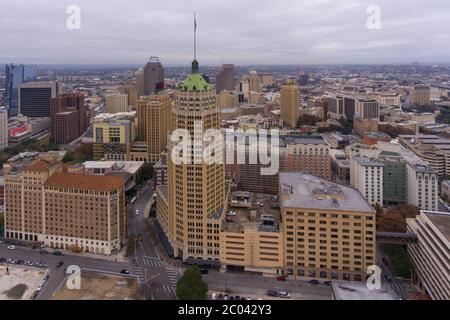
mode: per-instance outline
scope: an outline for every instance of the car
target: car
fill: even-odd
[[[9,250],[16,250],[16,246],[14,245],[8,245],[7,248]]]
[[[29,261],[26,261],[24,264],[27,266],[33,266],[33,262]]]
[[[286,281],[287,277],[288,276],[283,275],[282,276],[278,276],[277,279],[277,281],[282,281],[282,282]]]
[[[126,269],[123,269],[119,272],[122,274],[130,274],[130,271]]]
[[[323,283],[327,286],[331,286],[331,281],[326,281]]]
[[[384,275],[387,281],[387,282],[391,283],[392,282],[392,278],[388,275],[386,274]]]
[[[57,269],[61,268],[64,263],[64,261],[62,261],[58,262],[58,264],[56,266]]]
[[[224,298],[223,294],[221,293],[219,293],[217,297],[217,300],[223,300]]]
[[[229,300],[234,300],[234,296],[229,296]]]
[[[23,265],[24,263],[24,261],[22,260],[17,260],[16,264],[17,263],[19,265]]]
[[[15,264],[16,262],[16,260],[12,259],[7,259],[7,261],[6,262],[11,264]]]
[[[34,263],[34,266],[39,268],[43,268],[44,266],[45,265],[41,262],[36,262],[38,263]]]
[[[57,256],[61,256],[63,254],[59,251],[55,251],[54,250],[53,255]]]
[[[241,300],[241,297],[237,295],[237,296],[234,297],[234,300]]]
[[[34,250],[38,249],[38,246],[36,245],[32,245],[31,249],[32,248]]]
[[[308,283],[311,285],[320,285],[320,281],[315,279],[311,279],[313,280],[309,280]]]
[[[48,254],[48,251],[44,250],[42,250],[38,253],[43,254]]]
[[[6,259],[4,258],[0,258],[0,263],[6,262]]]
[[[211,298],[211,300],[217,300],[217,296],[216,293],[212,293]]]
[[[278,297],[278,292],[275,290],[268,290],[267,292],[267,296],[272,297]]]
[[[139,215],[139,210],[138,209],[135,211],[135,215]]]
[[[280,291],[279,293],[279,297],[284,298],[290,298],[290,294],[286,291]]]
[[[209,274],[209,271],[206,269],[202,269],[201,272],[201,274],[205,275]]]

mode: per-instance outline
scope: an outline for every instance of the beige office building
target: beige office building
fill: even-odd
[[[143,95],[144,95],[144,70],[142,67],[135,72],[136,89],[137,89],[138,98]]]
[[[171,108],[171,98],[167,92],[161,92],[163,93],[154,94],[147,96],[141,96],[138,102],[138,140],[147,142],[148,157],[148,161],[155,164],[160,158],[167,145],[167,139],[169,131]]]
[[[137,107],[138,95],[138,90],[135,84],[132,83],[128,81],[123,84],[123,85],[119,87],[119,92],[122,94],[127,94],[128,96],[128,104],[134,111]]]
[[[422,211],[416,218],[407,219],[407,232],[417,235],[418,239],[417,243],[408,244],[408,253],[412,266],[412,280],[414,285],[422,291],[426,293],[434,300],[450,300],[450,213]]]
[[[414,105],[422,106],[426,105],[430,105],[431,101],[430,94],[430,86],[417,85],[412,87],[411,86],[410,93],[411,99],[411,103]]]
[[[114,95],[109,95],[105,96],[105,112],[110,114],[114,114],[124,112],[128,112],[129,110],[128,98],[128,94],[112,94]]]
[[[221,214],[224,208],[225,196],[225,184],[224,180],[225,170],[224,164],[208,164],[200,157],[200,163],[196,163],[193,155],[199,152],[189,152],[188,156],[190,163],[177,164],[172,157],[172,149],[176,144],[169,141],[168,182],[168,210],[169,216],[163,229],[168,231],[168,237],[174,250],[174,256],[180,258],[184,261],[192,259],[196,260],[219,261],[219,243],[220,221]],[[216,92],[204,79],[198,71],[198,63],[195,59],[192,64],[192,73],[179,86],[175,94],[175,102],[172,117],[172,129],[186,129],[190,134],[190,142],[194,145],[194,132],[201,137],[207,129],[220,129],[219,112],[216,103]],[[203,141],[201,153],[206,149]],[[164,220],[159,222],[164,225]],[[201,128],[197,126],[200,122]]]
[[[235,92],[231,91],[223,90],[217,95],[217,105],[219,109],[237,108],[239,105],[238,96]]]
[[[285,124],[292,128],[296,128],[299,115],[300,92],[300,88],[293,79],[288,79],[282,87],[281,92],[280,101],[281,117],[284,123]]]

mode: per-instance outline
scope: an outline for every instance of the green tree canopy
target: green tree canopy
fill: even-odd
[[[205,300],[207,297],[208,288],[207,284],[203,281],[202,276],[200,270],[198,266],[191,266],[185,271],[183,275],[179,280],[177,284],[176,293],[179,299],[184,300]]]

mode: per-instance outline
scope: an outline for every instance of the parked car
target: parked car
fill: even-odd
[[[44,250],[42,250],[41,249],[40,254],[48,254],[48,251]]]
[[[135,211],[135,215],[139,215],[139,210],[138,209]]]
[[[9,250],[16,250],[16,246],[14,245],[8,245],[7,248]]]
[[[55,251],[54,250],[53,255],[60,256],[63,254],[59,251]]]
[[[327,286],[331,286],[331,281],[326,281],[323,283]]]
[[[130,271],[126,269],[123,269],[119,272],[122,274],[130,274]]]
[[[286,281],[287,277],[288,276],[283,275],[282,276],[278,276],[277,279],[277,281]]]
[[[42,268],[44,267],[44,264],[42,262],[38,262],[34,264],[35,267]]]
[[[4,258],[0,258],[0,263],[6,262],[6,259]]]
[[[284,298],[290,298],[290,294],[286,291],[280,291],[279,293],[279,297]]]
[[[272,297],[278,297],[278,292],[275,290],[268,290],[267,292],[267,296]]]
[[[16,263],[16,260],[12,259],[7,259],[7,263],[14,264]]]
[[[201,272],[201,274],[205,275],[209,274],[209,270],[205,269],[203,269],[199,272]]]
[[[25,265],[29,266],[33,266],[33,262],[29,261],[27,261],[26,260]]]
[[[309,280],[308,283],[312,285],[320,285],[320,281],[315,279],[311,279],[313,280]]]
[[[19,265],[23,265],[24,263],[24,261],[22,260],[17,260],[16,264],[17,263]]]
[[[61,268],[64,263],[64,261],[62,261],[58,262],[58,264],[56,266],[57,269]]]

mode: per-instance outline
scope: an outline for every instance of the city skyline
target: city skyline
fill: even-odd
[[[193,11],[197,12],[198,57],[204,66],[224,63],[268,65],[353,64],[392,64],[417,62],[426,63],[449,63],[450,36],[444,26],[446,1],[434,0],[425,4],[418,1],[408,1],[408,7],[382,0],[375,4],[365,0],[330,1],[326,0],[310,2],[285,0],[279,3],[268,3],[261,7],[258,2],[250,1],[244,3],[212,1],[206,5],[200,1],[187,3],[171,1],[156,5],[153,1],[135,1],[124,10],[124,1],[98,1],[94,3],[81,0],[75,4],[81,9],[80,30],[67,29],[66,22],[71,15],[66,13],[69,2],[49,0],[44,3],[17,3],[7,0],[0,3],[0,10],[10,12],[0,23],[0,34],[5,45],[0,56],[0,62],[44,64],[136,64],[152,55],[161,57],[165,65],[186,65],[193,55]],[[370,29],[366,22],[372,16],[371,5],[377,5],[380,10],[380,29]]]

